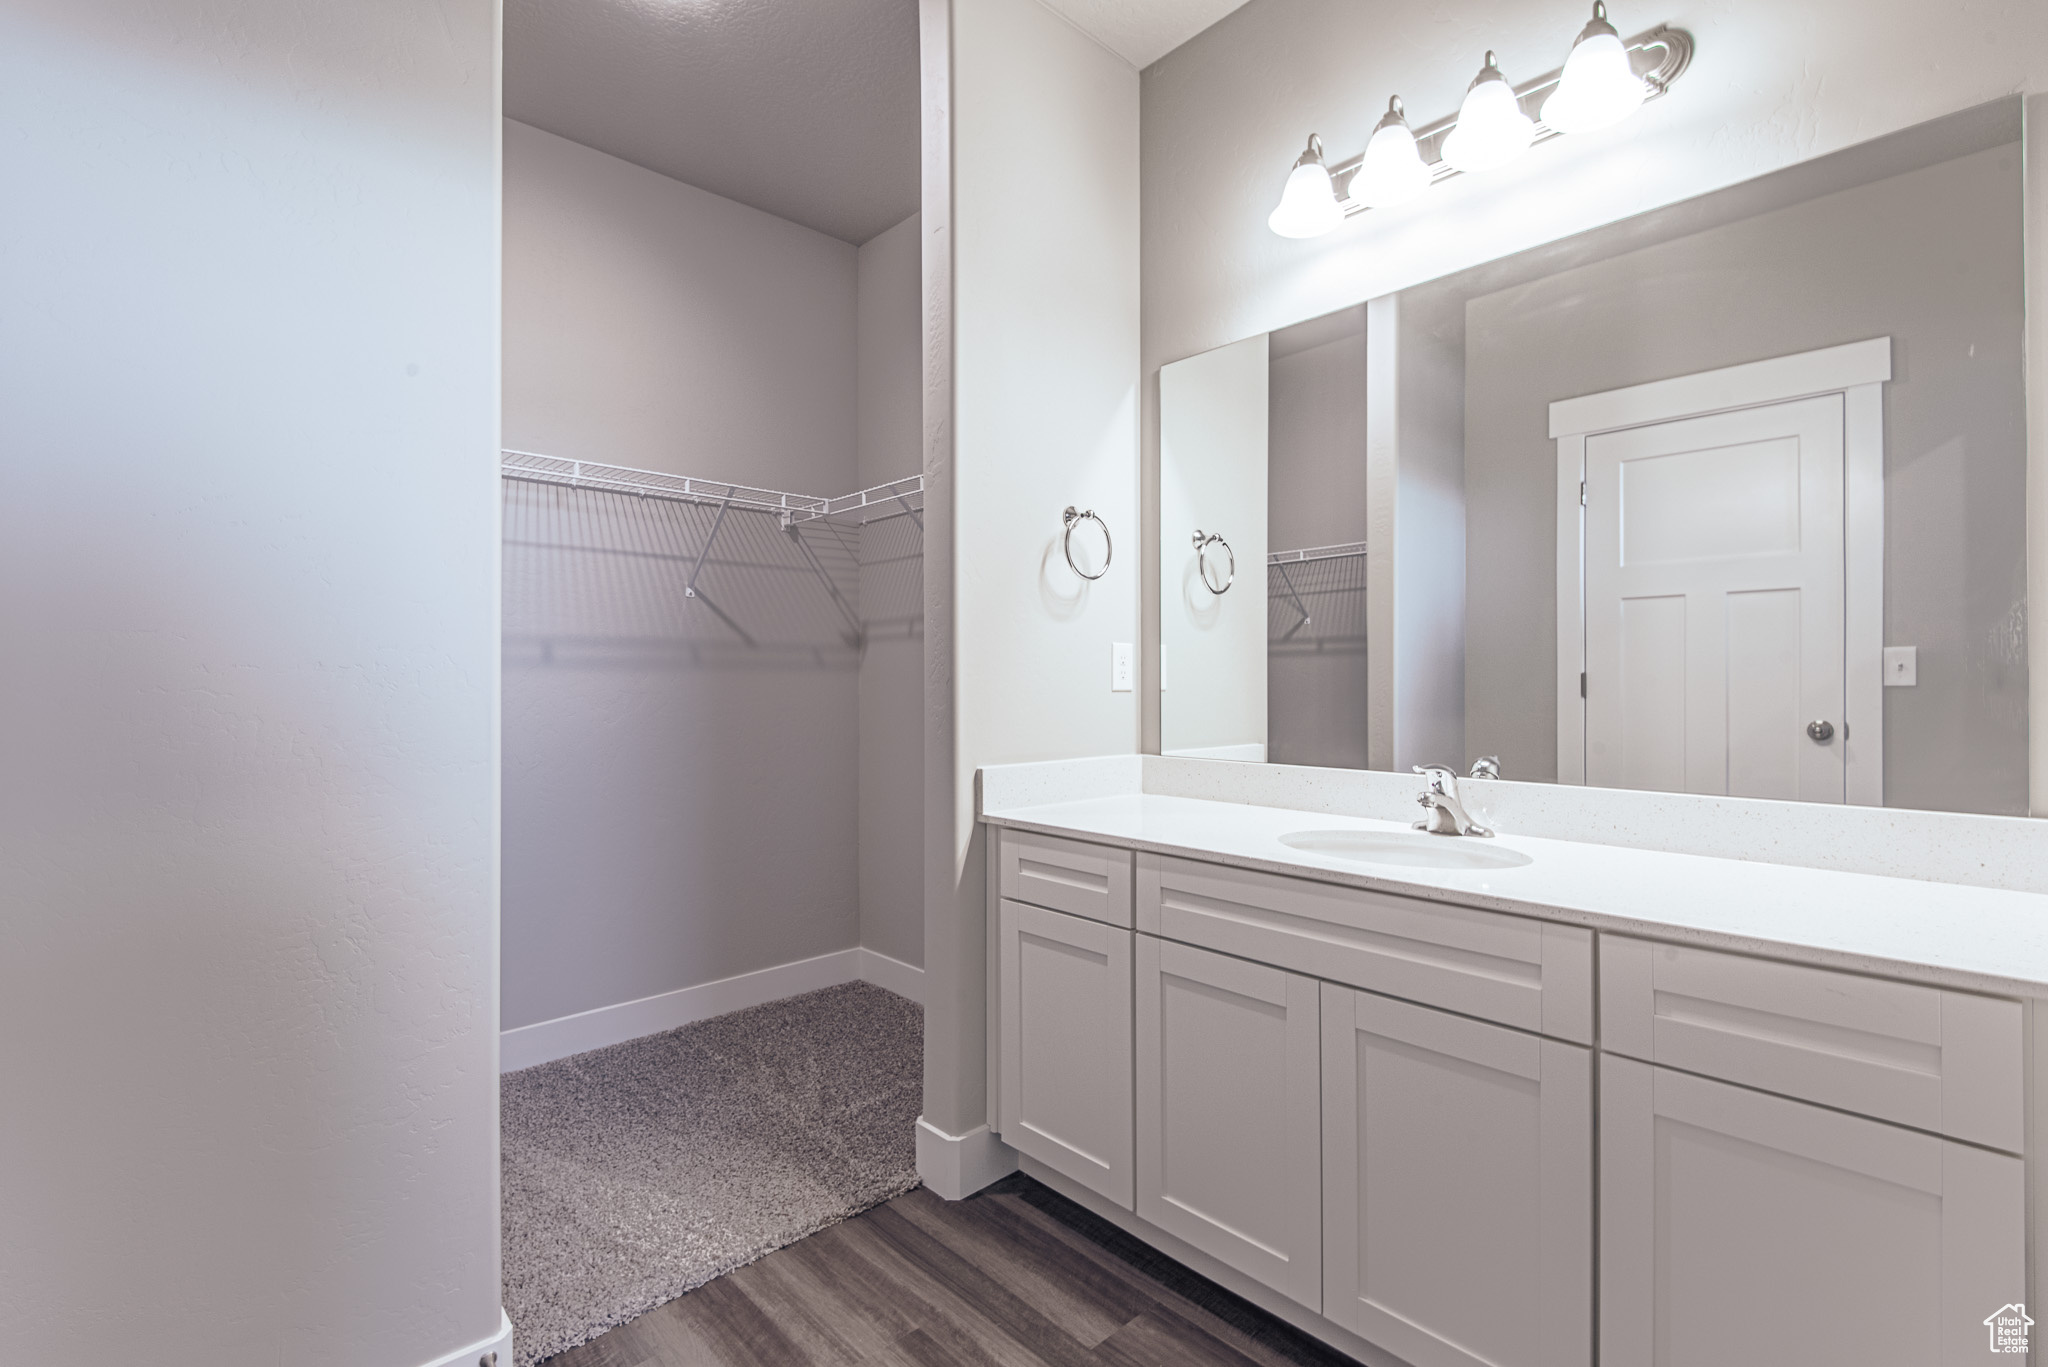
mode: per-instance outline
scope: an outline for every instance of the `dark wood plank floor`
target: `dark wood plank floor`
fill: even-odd
[[[922,1188],[792,1245],[547,1361],[549,1367],[1346,1367],[1353,1362],[1188,1270],[1029,1178],[1014,1176],[965,1201],[948,1203]]]

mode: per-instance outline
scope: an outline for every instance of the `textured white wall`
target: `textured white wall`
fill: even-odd
[[[859,678],[859,840],[860,944],[913,966],[923,963],[923,714],[922,559],[908,559],[922,541],[905,519],[893,519],[866,532],[863,554],[874,562],[862,575],[862,616],[870,625]],[[915,215],[863,244],[858,253],[857,361],[858,485],[865,488],[916,474],[921,468],[921,220]]]
[[[1109,691],[1110,643],[1137,637],[1140,548],[1137,544],[1138,206],[1138,79],[1136,71],[1033,0],[926,1],[927,308],[926,457],[942,507],[926,577],[946,576],[928,611],[927,686],[942,689],[933,717],[940,744],[928,748],[927,802],[942,814],[926,901],[926,1120],[959,1135],[986,1122],[985,857],[973,818],[973,774],[983,764],[1131,751],[1136,741],[1136,694]],[[1069,504],[1097,509],[1119,538],[1115,564],[1092,586],[1075,580],[1060,557],[1061,510]]]
[[[639,645],[611,627],[637,599],[630,559],[606,561],[538,562],[539,579],[507,578],[506,621],[519,622],[544,584],[581,614],[562,634],[596,638],[582,650],[544,653],[508,637],[504,686],[505,787],[504,1027],[509,1029],[849,947],[858,943],[856,664],[727,654],[707,661],[659,641]],[[823,495],[856,488],[856,248],[521,124],[507,122],[505,209],[505,441],[507,446]],[[780,593],[826,601],[815,582],[780,584],[748,571],[742,596],[725,604],[742,622],[779,614]],[[699,608],[673,601],[644,620],[649,635],[678,634],[687,611],[699,637],[724,634]],[[628,511],[626,536],[667,548]],[[721,556],[747,546],[734,521]]]
[[[41,1367],[250,1363],[411,1367],[495,1334],[500,1323],[497,1161],[497,7],[489,0],[339,5],[302,0],[18,0],[0,9],[0,428],[0,642],[0,1227],[0,1357]]]
[[[1627,4],[1612,16],[1625,35],[1668,21],[1690,29],[1699,43],[1694,65],[1671,94],[1616,129],[1547,144],[1500,174],[1460,178],[1399,209],[1369,213],[1322,239],[1292,242],[1269,233],[1264,220],[1308,132],[1319,132],[1334,158],[1358,152],[1395,92],[1420,123],[1454,111],[1484,49],[1495,48],[1511,81],[1558,66],[1586,15],[1580,0],[1461,0],[1395,8],[1344,0],[1254,0],[1146,69],[1143,83],[1146,436],[1147,483],[1156,467],[1156,388],[1151,376],[1163,363],[1749,177],[2016,91],[2048,86],[2048,8],[2029,0],[1992,0],[1966,9],[1896,0],[1707,0],[1677,11]],[[1156,739],[1156,711],[1148,711],[1147,734]]]

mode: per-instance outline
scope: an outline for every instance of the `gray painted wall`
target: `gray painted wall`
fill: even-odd
[[[1366,366],[1363,310],[1354,310],[1273,333],[1270,367],[1268,544],[1276,551],[1363,541],[1366,536],[1365,400]],[[1285,568],[1312,620],[1284,640],[1268,639],[1268,762],[1361,768],[1367,763],[1364,560],[1356,557]],[[1269,639],[1294,627],[1300,615],[1280,595],[1278,568],[1268,586],[1274,601]]]
[[[794,617],[796,636],[822,622],[825,660],[720,647],[733,639],[703,608],[671,596],[634,616],[652,561],[507,549],[505,701],[503,1026],[507,1029],[850,947],[860,940],[857,851],[858,661],[831,633],[829,617]],[[856,488],[857,248],[515,122],[505,136],[505,445],[556,454],[827,495]],[[668,553],[655,506],[609,507],[597,495],[565,494],[539,532],[572,543],[598,534]],[[736,575],[724,605],[745,623],[784,623],[789,604],[826,603],[816,586],[750,571]],[[723,553],[772,555],[777,531],[730,519]],[[553,642],[515,639],[528,621],[544,621]]]
[[[307,0],[19,0],[0,7],[0,428],[0,642],[0,1234],[0,1358],[41,1367],[424,1364],[496,1334],[500,1323],[497,1128],[497,643],[498,23],[490,0],[343,5]]]
[[[1520,779],[1555,777],[1555,444],[1546,435],[1550,400],[1886,334],[1894,336],[1894,380],[1886,389],[1886,643],[1919,646],[1919,687],[1884,690],[1887,805],[2014,814],[2026,812],[2025,436],[2019,146],[2007,144],[1471,299],[1467,312],[1468,641],[1466,691],[1469,748],[1501,752],[1505,774]]]
[[[861,945],[911,965],[923,964],[923,630],[922,538],[914,521],[900,518],[874,524],[863,533],[860,612],[869,629],[859,671],[859,928]],[[860,246],[857,265],[857,482],[862,489],[916,474],[922,469],[921,218],[915,215]]]

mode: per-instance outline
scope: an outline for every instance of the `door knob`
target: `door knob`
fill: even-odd
[[[1825,743],[1832,739],[1835,733],[1835,729],[1831,721],[1825,720],[1816,720],[1809,723],[1806,728],[1807,735],[1816,743]]]

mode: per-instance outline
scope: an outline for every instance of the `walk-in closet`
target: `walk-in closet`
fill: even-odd
[[[923,615],[917,14],[913,0],[723,10],[595,0],[516,0],[507,6],[503,148],[503,1136],[506,1296],[522,1364],[560,1352],[793,1239],[912,1187],[921,1059]]]

